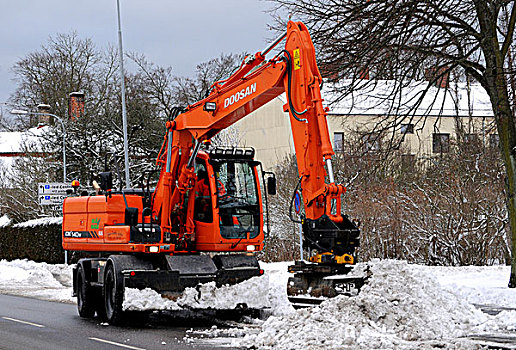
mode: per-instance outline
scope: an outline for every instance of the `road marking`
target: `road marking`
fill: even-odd
[[[118,346],[130,349],[137,350],[145,350],[145,349],[137,347],[119,343],[111,341],[93,337],[88,338],[91,340],[92,340]]]
[[[38,324],[26,321],[16,319],[8,317],[2,317],[3,319],[11,321],[20,323],[29,325],[40,328],[44,328],[46,326]]]

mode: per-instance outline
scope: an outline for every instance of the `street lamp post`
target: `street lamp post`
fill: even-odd
[[[126,188],[130,190],[131,186],[129,168],[130,168],[128,152],[128,145],[127,122],[127,117],[125,95],[125,88],[124,73],[123,58],[122,35],[120,13],[120,5],[119,0],[117,0],[118,27],[119,54],[120,66],[121,92],[122,113],[123,125],[124,147],[125,174],[126,182]]]

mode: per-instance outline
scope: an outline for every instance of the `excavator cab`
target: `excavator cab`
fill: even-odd
[[[254,160],[254,150],[238,148],[215,148],[208,153],[200,151],[195,162],[196,184],[194,190],[194,211],[193,215],[196,231],[196,251],[258,251],[262,249],[264,236],[263,202],[260,184],[261,163]]]
[[[256,173],[252,163],[245,161],[240,161],[226,160],[221,162],[213,162],[217,187],[217,197],[219,213],[220,233],[222,237],[226,239],[255,238],[260,233],[262,224],[260,218],[260,202],[258,192],[258,187]]]

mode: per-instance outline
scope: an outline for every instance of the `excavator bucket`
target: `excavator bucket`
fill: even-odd
[[[288,267],[289,272],[294,273],[294,276],[289,278],[287,288],[288,299],[295,308],[300,308],[318,305],[329,298],[339,295],[356,296],[368,278],[363,273],[357,274],[352,273],[354,270],[352,265],[338,266],[325,265],[308,263],[301,261],[296,261],[295,264]]]

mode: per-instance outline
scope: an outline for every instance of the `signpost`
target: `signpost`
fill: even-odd
[[[70,185],[65,183],[59,183],[38,183],[38,201],[41,206],[49,206],[62,207],[64,200],[67,196],[67,194],[74,192],[74,188]],[[68,255],[66,250],[65,253],[65,264],[68,264]]]
[[[60,206],[63,204],[64,200],[66,197],[66,195],[56,194],[52,195],[38,195],[39,200],[39,204],[43,206],[49,205],[54,206]]]
[[[65,183],[38,183],[38,200],[40,205],[45,206],[62,206],[64,200],[67,196],[67,193],[73,193],[74,190],[72,186]]]

